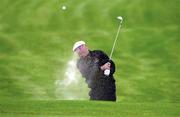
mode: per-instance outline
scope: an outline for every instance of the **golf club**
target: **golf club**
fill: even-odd
[[[110,58],[108,59],[112,59],[112,57],[114,50],[116,42],[118,38],[121,27],[123,19],[121,16],[118,16],[117,19],[120,20],[120,21],[117,33],[114,41],[112,49],[110,54]],[[108,70],[107,68],[104,72],[104,75],[109,76],[110,72],[109,68]]]

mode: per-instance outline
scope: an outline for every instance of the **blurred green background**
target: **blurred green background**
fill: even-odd
[[[0,3],[0,102],[5,102],[23,100],[45,100],[50,102],[53,100],[65,99],[65,98],[55,94],[56,87],[54,82],[58,79],[64,79],[64,74],[67,63],[72,57],[72,47],[75,41],[80,40],[85,40],[91,50],[100,49],[109,54],[115,37],[118,26],[117,16],[121,15],[124,19],[119,38],[117,42],[113,57],[115,63],[117,68],[115,74],[117,90],[117,103],[170,103],[179,105],[180,101],[180,50],[180,28],[180,15],[179,0],[114,0],[112,1],[106,0],[23,0],[1,0]],[[78,92],[84,88],[83,92],[83,97],[84,102],[76,102],[79,104],[86,102],[87,104],[88,96],[84,95],[88,95],[87,88],[84,81],[80,81],[82,86],[74,87],[74,91]],[[68,9],[62,10],[64,4]],[[1,105],[1,112],[3,112],[4,107]]]

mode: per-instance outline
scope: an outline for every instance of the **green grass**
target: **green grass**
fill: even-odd
[[[178,110],[180,102],[180,94],[179,90],[180,86],[179,76],[180,62],[180,39],[179,27],[180,25],[179,0],[153,0],[149,1],[145,0],[112,0],[114,1],[100,0],[97,1],[93,0],[71,0],[67,1],[63,0],[33,0],[29,1],[23,0],[1,0],[0,3],[0,117],[21,116],[33,117],[38,116],[97,116],[111,116],[140,117],[138,116],[150,117],[154,116],[161,117],[178,117],[180,114]],[[80,39],[86,41],[90,49],[101,49],[109,55],[118,26],[118,22],[115,18],[120,15],[124,18],[121,32],[114,52],[113,59],[116,64],[116,71],[115,75],[117,90],[117,103],[104,102],[88,101],[88,89],[84,79],[80,78],[79,84],[67,87],[57,87],[54,83],[58,80],[63,81],[66,77],[64,76],[67,66],[67,62],[73,57],[72,48],[73,43]],[[67,100],[66,96],[75,94],[78,95],[74,101]],[[60,9],[64,4],[68,9],[64,11]]]
[[[30,117],[36,116],[49,117],[54,116],[54,117],[58,116],[69,117],[88,117],[95,116],[102,117],[100,116],[110,117],[108,116],[117,117],[121,116],[130,117],[140,117],[138,116],[145,117],[150,117],[154,116],[159,117],[178,117],[179,115],[178,109],[180,105],[175,103],[124,103],[120,103],[104,102],[84,101],[53,101],[49,100],[47,101],[28,101],[30,102],[24,101],[20,101],[16,102],[2,103],[0,104],[1,114],[3,116],[12,116],[25,117],[23,116]]]

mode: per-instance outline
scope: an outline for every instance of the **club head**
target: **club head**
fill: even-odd
[[[120,16],[119,16],[116,18],[122,21],[124,19]]]

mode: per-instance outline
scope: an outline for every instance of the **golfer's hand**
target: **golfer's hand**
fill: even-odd
[[[101,66],[101,70],[111,69],[110,68],[111,64],[112,63],[109,62],[105,63],[105,64]]]

